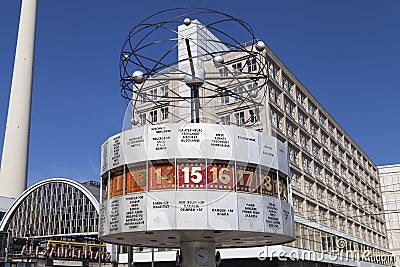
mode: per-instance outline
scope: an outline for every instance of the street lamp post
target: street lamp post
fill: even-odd
[[[7,230],[7,234],[6,249],[5,262],[8,262],[9,256],[10,239],[10,234],[11,230],[9,230],[11,229]]]
[[[27,252],[27,263],[30,259],[31,260],[34,247],[34,231],[32,227],[31,225],[27,231],[28,235],[27,236],[27,247],[28,245]],[[32,236],[32,240],[30,239]]]

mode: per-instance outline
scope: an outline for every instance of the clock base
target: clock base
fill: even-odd
[[[187,242],[181,242],[180,245],[180,267],[216,267],[215,257],[216,251],[216,247],[215,242],[210,242],[191,241]]]

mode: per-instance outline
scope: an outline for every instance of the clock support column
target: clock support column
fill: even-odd
[[[216,267],[215,257],[216,251],[216,247],[215,242],[204,242],[191,241],[187,242],[181,242],[180,247],[181,262],[180,267]]]

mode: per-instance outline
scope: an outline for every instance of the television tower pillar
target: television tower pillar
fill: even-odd
[[[22,0],[18,35],[13,73],[6,128],[4,142],[0,175],[0,180],[1,184],[0,191],[0,196],[16,198],[26,189],[29,145],[30,121],[32,88],[33,68],[37,4],[37,0]]]

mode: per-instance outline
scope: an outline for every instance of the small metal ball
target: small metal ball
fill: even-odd
[[[138,70],[136,71],[134,71],[132,75],[132,79],[135,83],[140,84],[144,82],[145,78],[143,72],[142,72]]]
[[[130,56],[125,54],[124,56],[123,54],[124,61],[129,61],[130,57]]]
[[[219,67],[223,65],[224,63],[224,58],[222,56],[218,55],[217,57],[216,55],[213,59],[213,63],[214,61],[215,66]]]
[[[202,86],[204,83],[205,78],[206,74],[205,70],[201,68],[196,68],[195,71],[195,75],[187,74],[184,77],[184,81],[187,86]]]
[[[138,119],[134,117],[134,118],[131,119],[131,123],[132,125],[136,125],[140,122],[139,121]]]
[[[184,24],[187,26],[189,26],[191,24],[191,20],[189,18],[185,18],[184,20]]]
[[[266,47],[265,43],[261,41],[258,41],[255,46],[256,50],[260,52],[262,52]]]
[[[258,96],[258,89],[252,89],[251,91],[250,89],[249,95],[250,97],[255,98]]]

